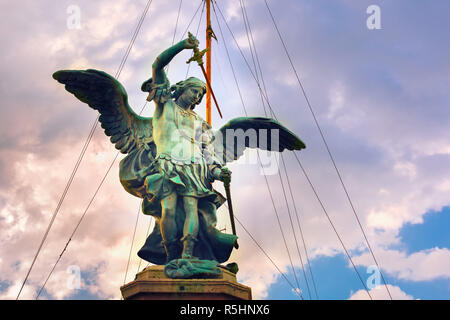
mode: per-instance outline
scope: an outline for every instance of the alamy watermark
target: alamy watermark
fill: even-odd
[[[70,265],[67,269],[66,271],[69,275],[67,279],[66,284],[67,288],[71,290],[79,290],[81,287],[81,270],[79,266],[75,265]]]
[[[371,5],[367,8],[366,13],[370,15],[369,16],[366,21],[366,25],[369,30],[380,30],[381,28],[381,8],[377,5]]]
[[[199,123],[195,123],[194,128],[187,132],[182,129],[175,130],[170,137],[170,142],[172,146],[169,156],[175,163],[180,162],[184,163],[189,162],[195,163],[199,161],[204,161],[208,164],[222,163],[226,163],[238,160],[238,164],[260,164],[260,173],[263,175],[273,175],[278,173],[280,152],[280,129],[258,129],[250,128],[246,130],[240,129],[226,129],[225,132],[220,131],[214,132],[210,130],[204,131],[200,120]]]
[[[381,275],[380,271],[376,265],[372,265],[368,267],[366,271],[370,275],[367,280],[366,283],[368,289],[370,290],[378,287],[381,283]]]
[[[67,28],[70,30],[77,29],[81,29],[81,10],[79,6],[77,5],[69,5],[67,8],[66,12],[68,15],[66,22]]]

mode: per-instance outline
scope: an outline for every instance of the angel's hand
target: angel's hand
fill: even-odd
[[[189,31],[188,36],[188,38],[184,41],[185,45],[185,49],[193,49],[199,46],[199,42],[194,35],[192,35]]]
[[[222,167],[221,169],[221,173],[220,174],[219,179],[225,183],[230,183],[231,181],[231,176],[232,172],[226,167]]]

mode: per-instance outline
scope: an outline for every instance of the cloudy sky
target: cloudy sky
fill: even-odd
[[[281,2],[268,2],[342,176],[362,225],[394,299],[448,299],[450,295],[450,130],[450,59],[448,1],[372,0],[288,0]],[[0,22],[1,46],[0,173],[0,299],[12,299],[16,297],[97,114],[64,90],[51,76],[56,70],[96,68],[115,75],[147,1],[86,1],[0,1],[3,16]],[[295,203],[294,208],[284,171],[267,177],[274,204],[258,163],[231,163],[233,174],[232,192],[241,247],[229,259],[239,264],[238,280],[252,287],[254,299],[298,299],[297,287],[305,299],[368,299],[362,283],[370,286],[373,299],[387,299],[388,294],[374,267],[374,262],[301,91],[263,0],[244,0],[270,103],[277,118],[304,140],[308,148],[297,154],[337,232],[352,258],[362,280],[358,277],[322,208],[292,153],[283,154]],[[138,212],[140,200],[125,192],[119,182],[116,161],[41,295],[42,299],[120,299],[119,287],[147,265],[136,256],[153,221]],[[258,88],[238,48],[254,68],[239,0],[219,1],[220,7],[236,39],[235,43],[219,13],[223,37],[214,14],[211,21],[219,42],[213,42],[213,85],[224,116],[222,120],[213,110],[213,126],[218,127],[229,119],[245,115],[225,49],[226,43],[248,115],[265,115]],[[52,268],[117,152],[98,127],[20,298],[33,299]],[[144,106],[146,95],[140,91],[141,82],[149,77],[154,58],[172,43],[179,1],[154,0],[119,79],[128,91],[130,104],[137,113]],[[180,40],[201,1],[184,0],[175,39]],[[172,83],[186,77],[188,52],[182,52],[171,64],[168,73]],[[377,5],[380,9],[381,29],[369,29],[367,7]],[[218,210],[219,227],[231,232],[227,210],[224,206]],[[299,253],[306,265],[306,250],[310,261],[305,280]],[[188,29],[195,34],[199,21],[199,12]],[[192,65],[188,75],[201,77],[199,67]],[[151,116],[154,106],[148,103],[143,115]],[[80,287],[73,285],[77,269],[80,273]],[[132,245],[131,263],[126,274],[129,251]],[[138,224],[134,243],[132,239],[137,216]],[[297,216],[303,233],[305,247],[301,239]],[[79,29],[73,20],[79,11]],[[204,101],[197,112],[204,116]],[[286,189],[286,202],[280,176]],[[214,186],[223,191],[221,182]],[[287,250],[280,229],[286,238]]]

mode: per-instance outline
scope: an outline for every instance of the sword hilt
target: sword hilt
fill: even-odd
[[[196,45],[193,49],[194,54],[193,55],[186,63],[188,64],[194,61],[198,63],[198,65],[203,65],[203,57],[206,52],[209,51],[209,48],[205,48],[204,50],[200,51]],[[189,32],[188,34],[188,38],[193,41],[195,39],[193,35]]]
[[[203,57],[206,52],[209,51],[209,48],[205,48],[204,50],[200,51],[199,51],[198,47],[196,47],[193,49],[194,53],[193,55],[186,63],[188,64],[194,61],[198,63],[198,65],[203,65]]]

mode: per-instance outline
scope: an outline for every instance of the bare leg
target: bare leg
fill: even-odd
[[[174,191],[173,193],[166,197],[161,200],[162,214],[160,224],[161,233],[163,241],[169,261],[176,258],[176,251],[174,248],[176,247],[176,243],[177,227],[175,217],[176,213],[177,195]]]
[[[191,234],[193,237],[197,237],[199,225],[198,218],[198,210],[197,206],[198,202],[197,198],[193,197],[185,197],[187,196],[183,197],[184,207],[186,214],[186,219],[184,224],[183,235]]]
[[[195,242],[196,242],[199,229],[198,204],[197,198],[184,196],[183,199],[184,206],[186,217],[183,230],[183,243],[184,247],[182,256],[185,258],[192,258]]]

